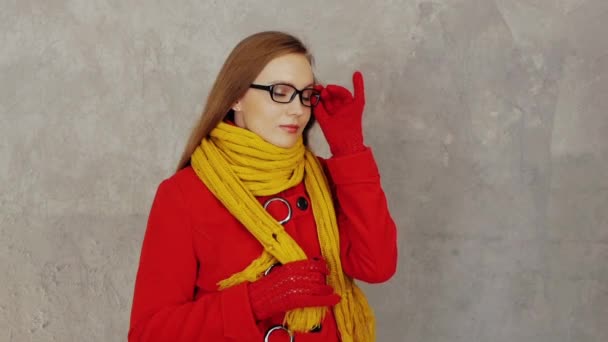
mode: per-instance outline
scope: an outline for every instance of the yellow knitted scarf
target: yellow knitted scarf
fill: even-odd
[[[306,190],[310,197],[322,254],[327,261],[330,272],[328,282],[342,298],[333,310],[343,342],[366,342],[375,340],[375,327],[373,314],[363,293],[349,276],[343,272],[340,260],[338,228],[332,199],[327,180],[319,162],[312,152],[305,147],[301,137],[295,146],[287,149],[278,147],[267,142],[251,131],[225,123],[221,121],[208,138],[204,138],[191,157],[191,165],[198,176],[208,188],[264,247],[263,254],[243,270],[218,283],[220,290],[248,281],[254,281],[262,277],[265,270],[278,261],[283,264],[307,258],[305,252],[274,218],[264,209],[254,196],[273,195],[292,187],[304,180]],[[309,331],[321,323],[328,308],[313,307],[293,310],[286,314],[284,324],[293,331],[302,332]]]

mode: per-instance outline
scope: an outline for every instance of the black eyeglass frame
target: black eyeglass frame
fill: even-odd
[[[272,100],[278,103],[286,104],[292,102],[296,95],[299,97],[301,104],[307,107],[314,108],[321,100],[320,96],[320,92],[315,89],[310,87],[299,90],[290,84],[280,83],[268,85],[261,85],[251,83],[250,88],[265,90],[269,92]],[[274,98],[274,94],[273,90],[275,86],[287,86],[295,90],[291,97],[288,101],[280,101]],[[303,92],[307,90],[313,90],[313,96],[317,96],[317,101],[313,104],[312,100],[310,101],[311,105],[305,105],[303,98]]]

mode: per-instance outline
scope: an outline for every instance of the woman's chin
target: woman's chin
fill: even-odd
[[[278,139],[266,140],[269,142],[274,145],[278,147],[287,149],[291,148],[295,146],[297,142],[297,139],[296,139],[290,138],[292,139]]]

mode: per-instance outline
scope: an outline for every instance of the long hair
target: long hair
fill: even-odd
[[[201,115],[191,133],[176,169],[177,172],[189,165],[191,155],[204,138],[227,116],[232,119],[234,114],[231,106],[246,93],[250,85],[269,62],[275,58],[286,54],[297,53],[304,55],[312,66],[314,62],[313,56],[309,52],[306,46],[297,38],[287,33],[276,31],[266,31],[251,35],[239,42],[231,52],[222,67],[210,91],[204,108]],[[315,121],[312,114],[303,132],[304,145],[308,143],[308,133]]]

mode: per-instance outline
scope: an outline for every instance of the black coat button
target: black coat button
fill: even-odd
[[[304,197],[299,197],[296,202],[297,207],[303,211],[305,211],[308,207],[308,202],[306,198]]]

